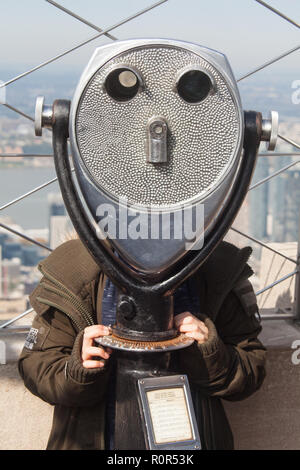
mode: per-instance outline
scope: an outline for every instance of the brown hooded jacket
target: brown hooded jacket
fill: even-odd
[[[80,240],[71,240],[58,247],[39,267],[44,277],[30,297],[31,304],[37,313],[19,360],[19,370],[26,387],[35,395],[55,406],[52,429],[47,449],[105,449],[104,431],[105,427],[105,411],[107,384],[110,371],[109,361],[104,369],[86,369],[82,366],[81,353],[83,331],[86,326],[101,322],[101,307],[103,290],[106,278],[92,258]],[[173,359],[179,373],[188,374],[203,449],[233,449],[233,437],[221,400],[241,400],[253,394],[261,385],[265,376],[265,349],[257,338],[261,330],[257,315],[258,311],[254,292],[248,279],[253,273],[247,262],[252,250],[248,247],[240,249],[223,241],[195,274],[202,308],[209,331],[209,340],[200,346],[195,342],[191,347],[173,353]]]

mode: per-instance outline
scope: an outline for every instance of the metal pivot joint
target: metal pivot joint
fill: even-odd
[[[39,96],[36,100],[35,115],[35,135],[38,136],[42,136],[42,129],[45,128],[52,128],[53,124],[53,107],[49,105],[45,105],[44,103],[45,99],[43,96]]]
[[[261,140],[267,142],[267,150],[270,151],[274,150],[276,146],[278,135],[279,121],[279,117],[278,112],[274,111],[270,111],[268,119],[263,119],[262,122],[262,131]]]

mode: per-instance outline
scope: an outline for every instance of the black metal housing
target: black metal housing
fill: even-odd
[[[244,153],[231,196],[216,223],[214,230],[206,237],[204,247],[199,251],[190,251],[181,262],[174,266],[165,279],[159,282],[149,279],[138,278],[136,273],[114,256],[107,246],[100,241],[80,199],[73,181],[67,146],[70,102],[63,100],[56,100],[53,105],[53,142],[55,166],[63,198],[70,217],[79,236],[91,254],[104,272],[120,290],[123,296],[120,300],[117,312],[117,318],[116,331],[119,336],[129,339],[158,340],[168,339],[176,334],[172,329],[173,321],[173,301],[172,296],[177,287],[196,271],[221,241],[235,218],[247,192],[255,165],[257,152],[260,141],[262,115],[253,111],[245,112],[245,128]]]

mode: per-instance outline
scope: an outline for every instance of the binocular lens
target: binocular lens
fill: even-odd
[[[202,101],[207,97],[210,92],[212,88],[212,83],[210,77],[205,73],[199,70],[190,70],[182,75],[179,80],[177,84],[177,90],[180,97],[185,101],[189,103],[198,103]]]
[[[139,89],[140,85],[139,80],[136,74],[132,70],[124,68],[120,68],[110,72],[106,79],[105,83],[105,87],[107,92],[114,100],[119,101],[128,101],[132,99],[137,93]]]

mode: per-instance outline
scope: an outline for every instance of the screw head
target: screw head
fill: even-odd
[[[122,297],[120,301],[117,308],[118,313],[122,315],[126,320],[132,320],[135,316],[135,307],[133,302],[130,298],[126,297]]]

